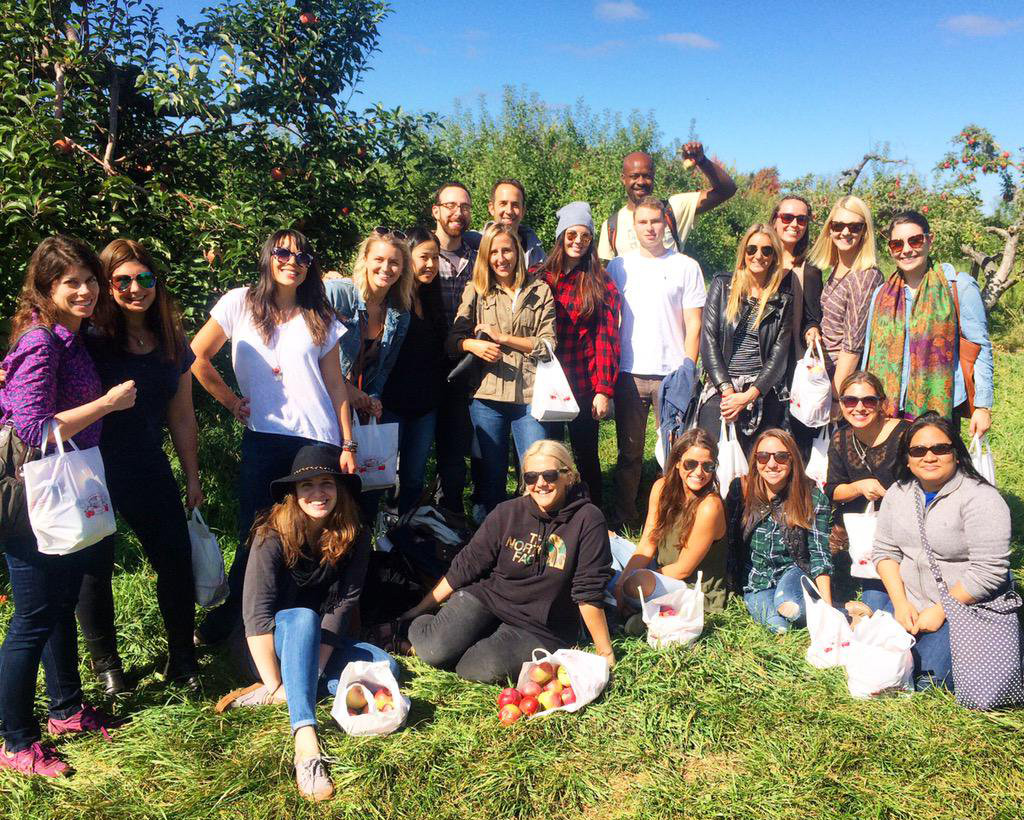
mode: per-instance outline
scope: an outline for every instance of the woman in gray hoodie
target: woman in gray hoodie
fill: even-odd
[[[918,516],[921,509],[926,537],[951,595],[965,605],[985,601],[1004,591],[1009,583],[1010,510],[998,491],[978,474],[961,439],[948,419],[928,411],[913,423],[902,440],[897,457],[897,482],[888,490],[880,505],[872,557],[890,600],[882,604],[918,641],[913,649],[916,688],[921,689],[934,685],[953,689],[952,666],[948,623],[922,542]]]

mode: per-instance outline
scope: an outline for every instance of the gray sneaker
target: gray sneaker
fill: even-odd
[[[301,795],[310,801],[318,802],[330,799],[334,794],[334,785],[328,773],[324,759],[320,756],[295,762],[296,784]]]
[[[236,689],[228,693],[219,700],[214,709],[215,713],[219,714],[231,709],[259,706],[264,705],[269,702],[269,694],[265,686],[261,683],[256,683],[245,687]]]

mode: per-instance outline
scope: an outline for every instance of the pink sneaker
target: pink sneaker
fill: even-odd
[[[6,768],[29,775],[37,775],[47,777],[55,777],[66,776],[70,771],[70,767],[60,758],[52,747],[42,745],[38,741],[26,749],[9,755],[0,743],[0,768]]]
[[[111,739],[107,729],[117,729],[128,721],[124,719],[114,718],[86,704],[79,712],[66,719],[59,719],[50,718],[47,723],[47,730],[51,735],[58,736],[63,734],[93,731],[100,731],[107,741]]]

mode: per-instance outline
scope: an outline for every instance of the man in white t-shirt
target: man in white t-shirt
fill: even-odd
[[[737,190],[734,182],[722,166],[706,157],[702,143],[693,141],[685,144],[681,150],[686,160],[693,162],[709,181],[710,187],[704,190],[673,194],[667,199],[666,228],[662,241],[665,247],[683,251],[687,236],[693,226],[696,215],[706,212],[728,200]],[[654,160],[647,152],[634,152],[624,157],[621,177],[627,196],[627,203],[601,225],[598,252],[599,258],[606,262],[614,258],[637,250],[641,247],[634,224],[634,214],[638,203],[651,195],[654,184]]]
[[[706,291],[701,268],[695,260],[664,244],[667,223],[663,202],[649,196],[638,204],[633,214],[640,250],[612,260],[606,270],[622,296],[620,371],[614,395],[618,458],[614,480],[613,527],[636,523],[638,515],[636,502],[640,481],[647,423],[652,404],[659,424],[656,394],[662,380],[681,366],[687,358],[696,364],[699,348],[701,323]]]

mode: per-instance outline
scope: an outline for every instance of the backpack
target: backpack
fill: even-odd
[[[679,236],[677,223],[674,213],[666,200],[661,200],[669,230],[676,247],[679,252],[683,251],[682,243]],[[613,256],[618,256],[616,241],[619,209],[615,209],[609,217],[607,221],[609,241]]]

